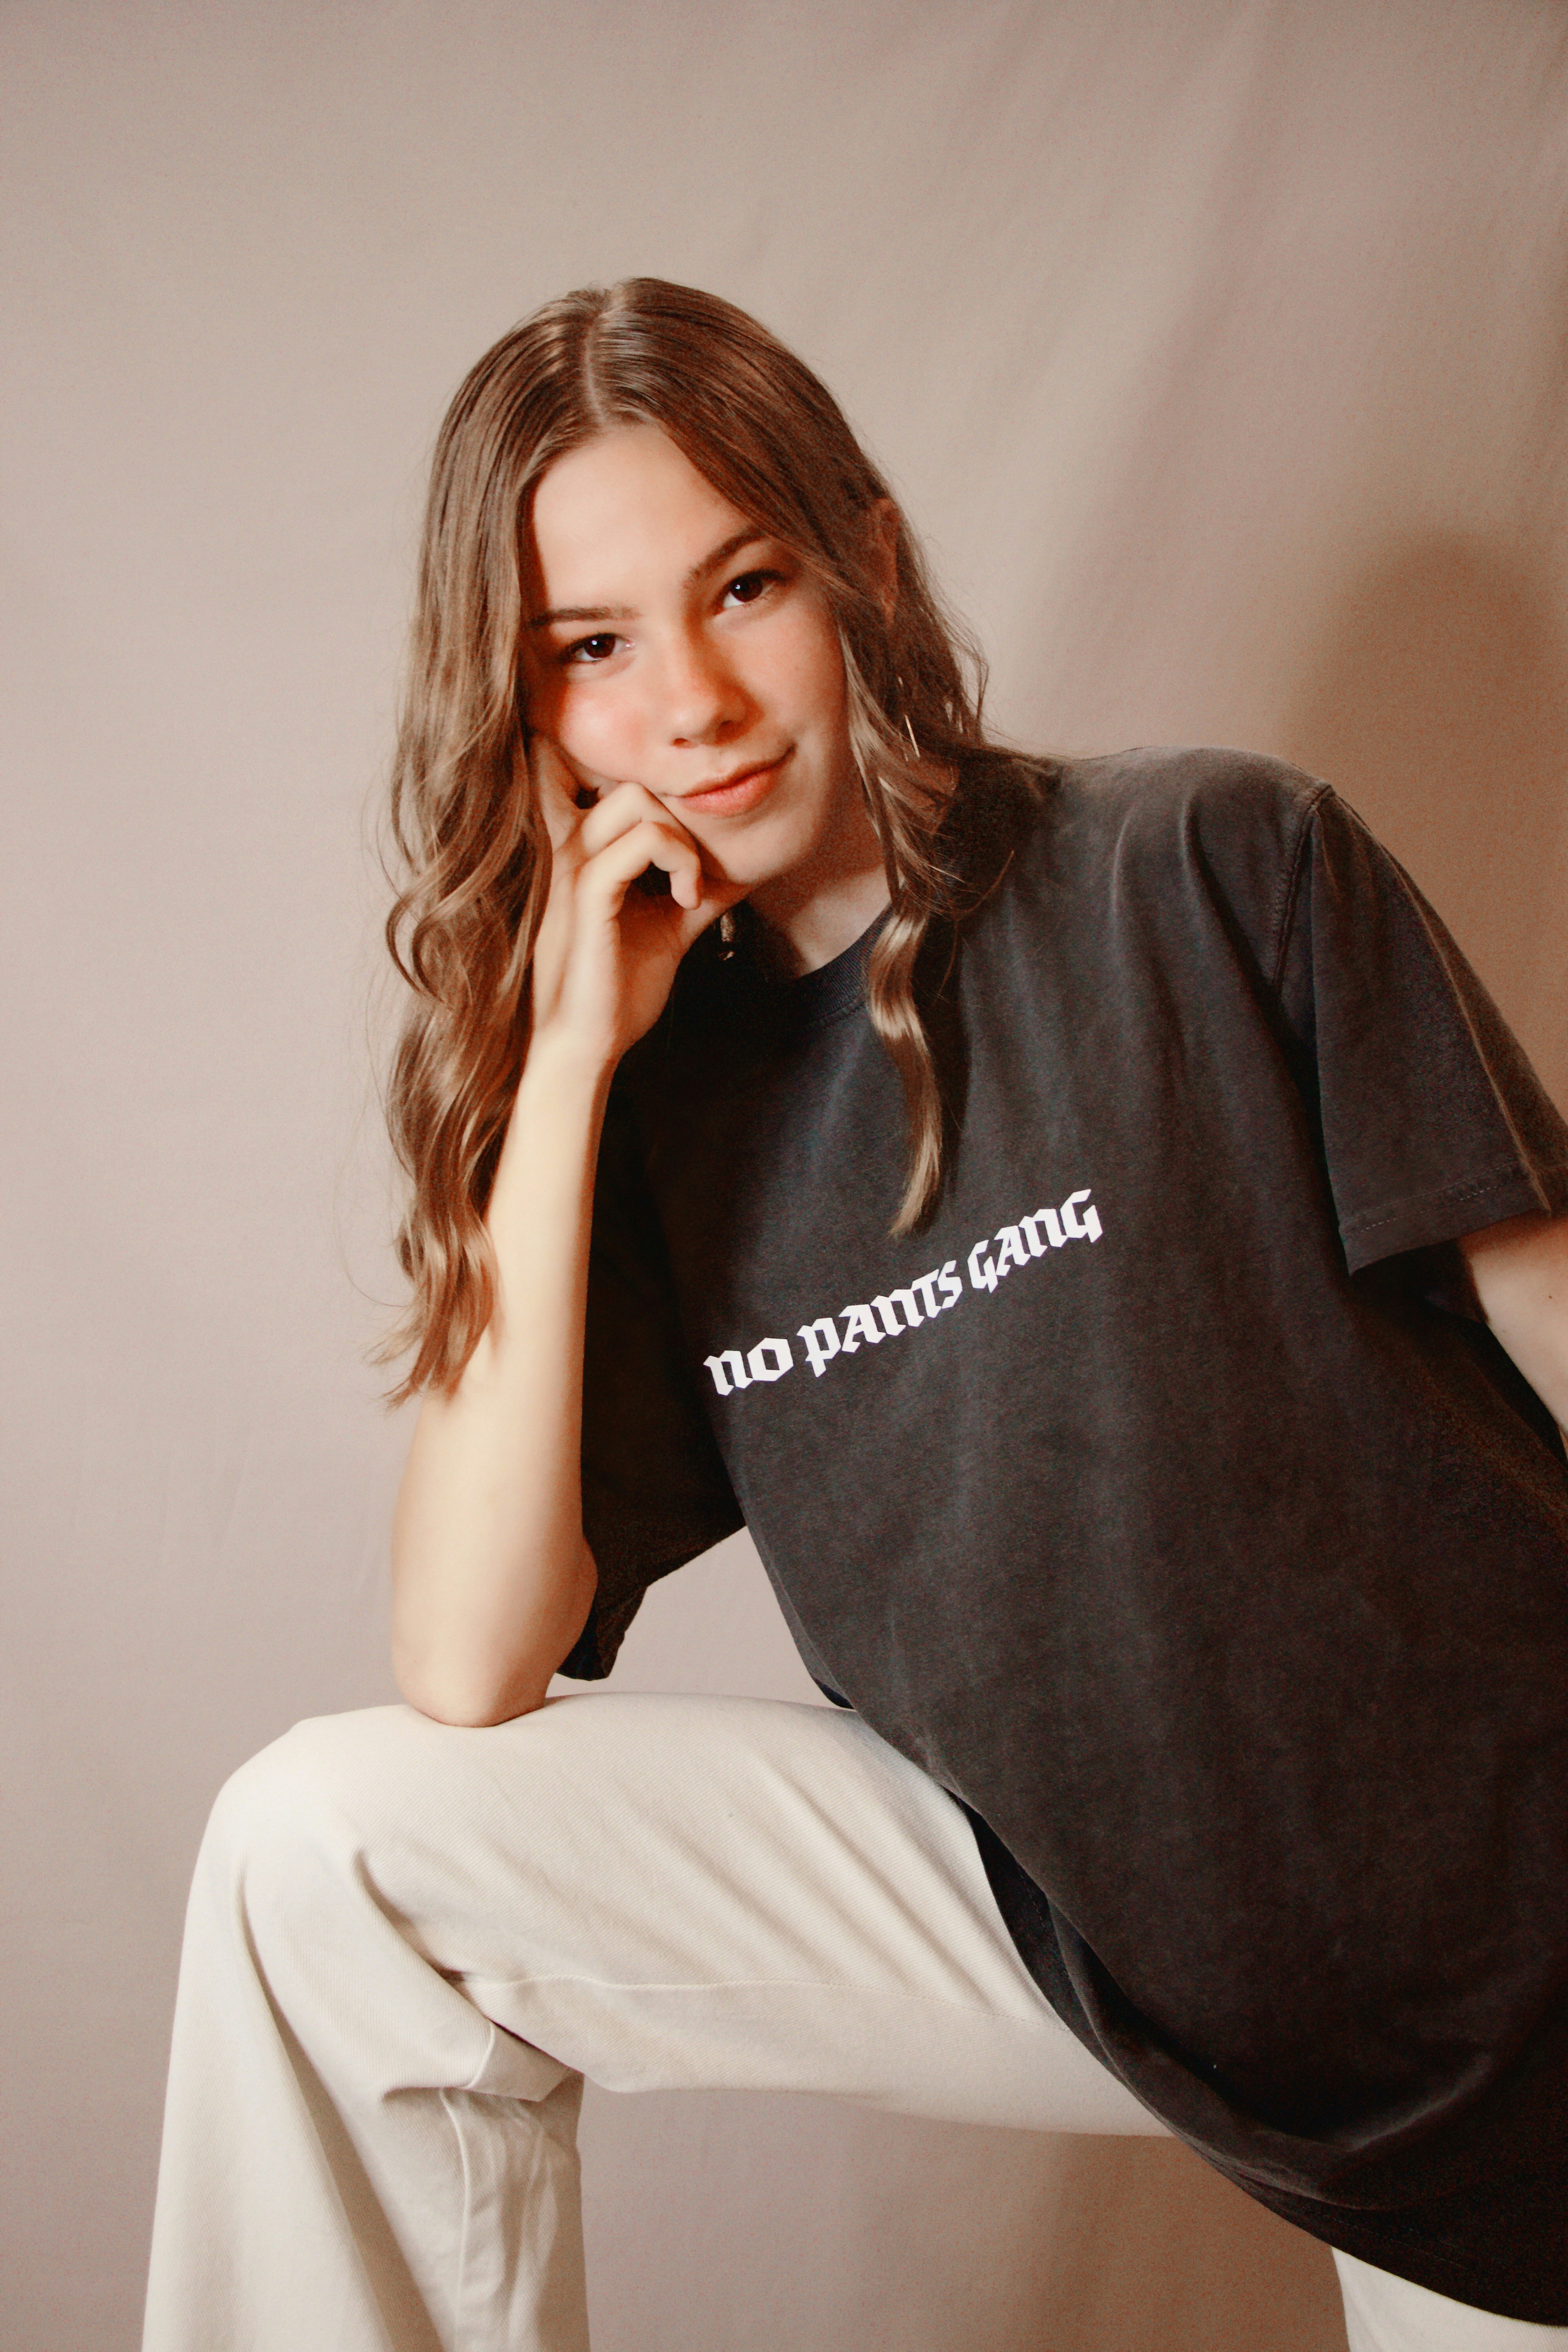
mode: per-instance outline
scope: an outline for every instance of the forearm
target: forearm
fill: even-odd
[[[396,1507],[393,1538],[395,1671],[406,1698],[442,1720],[475,1724],[501,1720],[536,1706],[585,1622],[595,1575],[583,1535],[580,1473],[583,1349],[593,1181],[609,1069],[563,1044],[542,1043],[531,1054],[522,1076],[487,1216],[498,1272],[493,1318],[452,1395],[429,1394],[422,1406]]]
[[[1466,1237],[1461,1244],[1484,1314],[1496,1337],[1559,1423],[1568,1433],[1568,1218],[1527,1217],[1515,1219]]]

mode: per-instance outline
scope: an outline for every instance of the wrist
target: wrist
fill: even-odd
[[[601,1109],[620,1055],[605,1048],[589,1045],[563,1030],[549,1026],[533,1032],[528,1040],[517,1095],[540,1102]]]
[[[486,1220],[493,1238],[534,1227],[540,1218],[564,1232],[574,1218],[586,1212],[614,1062],[584,1050],[574,1040],[547,1033],[531,1039],[513,1100]]]

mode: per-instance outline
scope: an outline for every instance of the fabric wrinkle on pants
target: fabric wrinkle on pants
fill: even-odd
[[[773,2088],[826,2093],[913,2115],[1035,2129],[1165,2134],[1162,2126],[1055,2016],[1010,1945],[962,1811],[938,1786],[847,1713],[784,1702],[605,1694],[568,1697],[499,1727],[454,1729],[397,1706],[303,1723],[235,1774],[216,1804],[193,1885],[176,2016],[145,2339],[146,2352],[292,2352],[310,2342],[345,2352],[584,2352],[587,2337],[575,2127],[584,2074],[607,2088]],[[1568,2332],[1493,2318],[1342,2261],[1353,2352],[1525,2352],[1568,2344]],[[1460,2333],[1421,2335],[1431,2306]]]

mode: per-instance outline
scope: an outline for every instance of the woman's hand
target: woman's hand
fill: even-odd
[[[586,808],[580,805],[578,780],[552,743],[536,735],[530,747],[531,767],[552,844],[552,882],[532,958],[531,1046],[545,1039],[562,1042],[597,1066],[611,1066],[656,1021],[669,994],[678,965],[700,932],[744,894],[706,875],[697,844],[651,793],[633,782],[615,785]],[[635,886],[650,866],[668,877],[668,894],[654,895]]]

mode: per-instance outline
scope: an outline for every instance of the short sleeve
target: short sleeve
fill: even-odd
[[[740,1528],[743,1521],[701,1403],[682,1358],[679,1318],[663,1237],[641,1171],[633,1118],[614,1091],[599,1156],[591,1248],[585,1344],[582,1463],[584,1535],[598,1569],[598,1587],[587,1623],[560,1671],[574,1678],[595,1679],[607,1675],[647,1586]]]
[[[1437,1245],[1514,1215],[1568,1208],[1568,1129],[1481,983],[1414,883],[1332,793],[1319,796],[1300,840],[1279,961],[1279,1002],[1315,1081],[1327,1166],[1347,1260],[1352,1272],[1399,1253]]]

